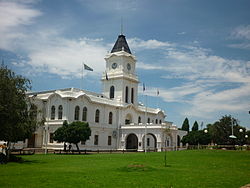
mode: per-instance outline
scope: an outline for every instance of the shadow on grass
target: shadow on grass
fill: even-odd
[[[18,157],[14,155],[10,155],[10,161],[9,159],[8,163],[12,163],[27,164],[42,164],[46,163],[46,162],[39,160],[31,160],[23,159],[22,157]]]
[[[95,153],[85,153],[87,154],[83,153],[78,154],[80,153],[55,153],[55,155],[64,155],[68,156],[66,155],[71,156],[75,156],[84,155],[82,156],[87,155],[92,155]]]
[[[149,172],[158,170],[154,168],[149,166],[137,163],[133,163],[135,164],[130,164],[124,167],[118,168],[119,171],[126,172]]]

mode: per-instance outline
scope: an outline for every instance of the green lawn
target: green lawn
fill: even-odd
[[[189,150],[187,151],[172,151],[167,153],[167,167],[164,167],[164,153],[151,153],[105,154],[75,155],[56,155],[52,154],[48,155],[39,155],[23,156],[24,163],[9,163],[5,165],[0,165],[0,187],[79,187],[174,187],[191,187],[200,188],[202,187],[237,188],[246,184],[250,183],[250,151],[233,151],[211,150]]]

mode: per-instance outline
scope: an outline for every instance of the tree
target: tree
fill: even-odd
[[[183,122],[181,130],[185,130],[185,131],[189,132],[189,122],[188,118],[185,118],[184,122]]]
[[[66,130],[68,126],[68,124],[66,120],[63,122],[63,126],[57,129],[54,133],[53,139],[59,142],[65,142],[66,140],[66,135],[67,137],[66,132]]]
[[[239,129],[243,129],[245,133],[245,128],[240,126],[238,123],[238,120],[234,118],[230,115],[225,115],[218,121],[217,121],[213,124],[208,125],[208,131],[211,135],[212,142],[220,145],[231,144],[242,144],[247,139],[245,139],[243,134],[240,133]],[[234,135],[237,137],[234,139],[229,137],[232,133],[232,124],[233,125],[233,129]]]
[[[182,138],[182,143],[185,144],[187,143],[191,145],[199,145],[197,144],[205,145],[209,144],[211,140],[211,137],[209,133],[204,133],[204,131],[203,130],[199,130],[197,131],[192,131],[187,134],[187,135]]]
[[[66,142],[75,144],[78,152],[80,153],[79,147],[78,144],[81,141],[86,142],[84,141],[88,140],[91,134],[91,129],[89,128],[89,124],[85,122],[75,121],[77,122],[71,122],[73,123],[69,124],[66,122],[64,122],[63,126],[57,129],[55,132],[54,140],[61,142]]]
[[[15,142],[29,138],[36,128],[36,119],[37,109],[35,105],[31,103],[31,101],[26,96],[27,90],[31,89],[31,84],[29,80],[19,75],[17,75],[3,64],[2,64],[0,68],[0,128],[0,140],[4,140],[7,144],[8,151],[9,151],[11,142]],[[9,154],[9,152],[6,153]]]
[[[196,122],[198,121],[195,121],[192,128],[192,131],[198,131],[199,127],[198,123]]]

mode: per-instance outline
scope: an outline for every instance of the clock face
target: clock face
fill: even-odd
[[[127,67],[128,68],[126,69],[131,70],[131,66],[128,62]]]
[[[116,69],[117,67],[117,63],[113,63],[112,66],[113,69]]]

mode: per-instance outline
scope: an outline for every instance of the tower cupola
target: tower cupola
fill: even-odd
[[[131,52],[127,42],[125,36],[121,34],[118,37],[110,53],[107,54],[105,58],[106,64],[106,69],[102,76],[103,88],[103,94],[110,98],[110,99],[119,101],[124,103],[137,105],[138,87],[139,82],[135,72],[136,64],[136,58]]]
[[[121,34],[122,35],[119,35],[117,40],[112,50],[111,49],[111,53],[122,51],[124,51],[130,54],[132,54],[126,40],[125,36]]]

